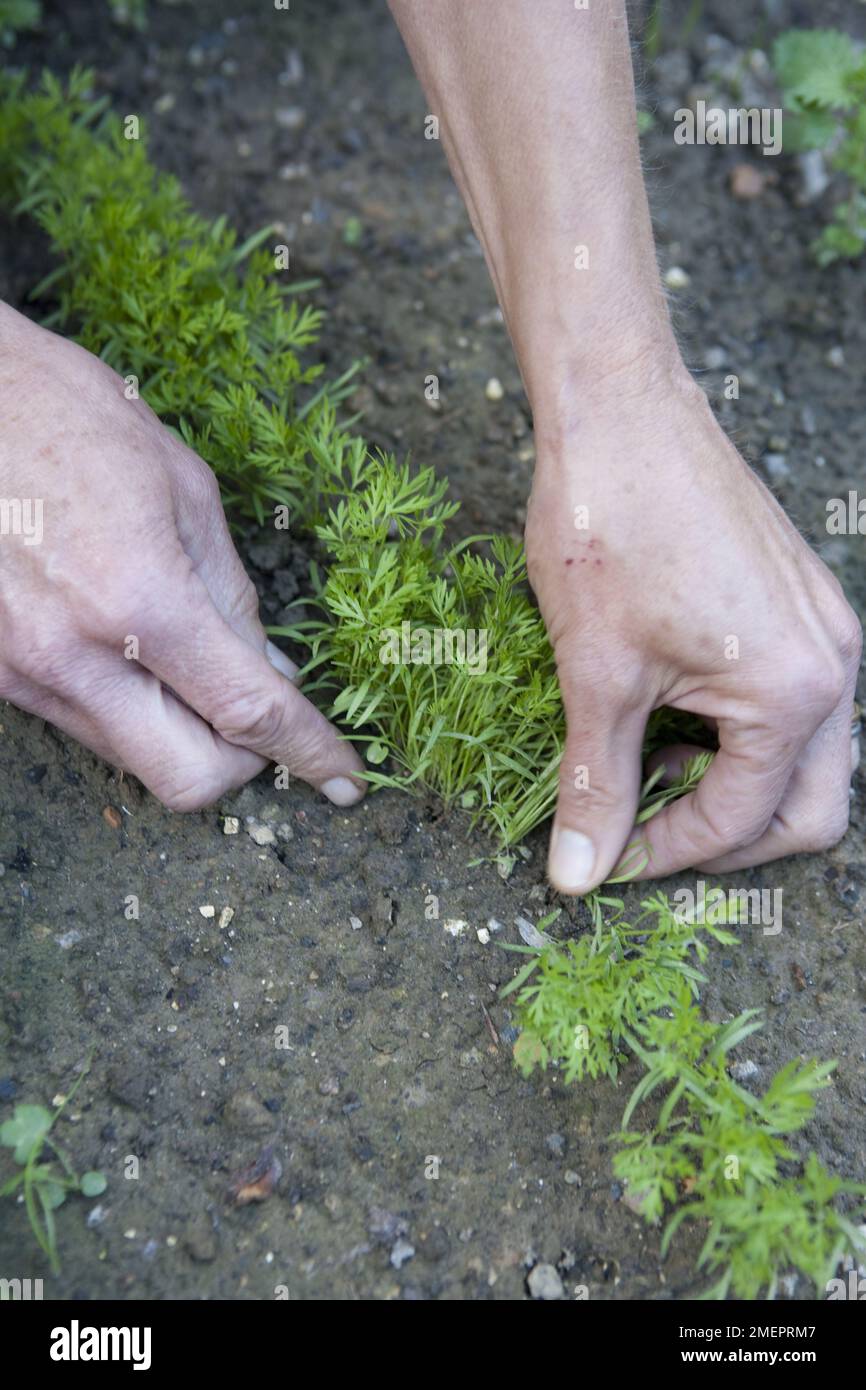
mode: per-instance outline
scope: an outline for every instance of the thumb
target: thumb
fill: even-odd
[[[560,768],[558,801],[549,849],[548,874],[552,885],[561,893],[581,896],[604,881],[619,861],[635,821],[641,787],[642,742],[650,708],[611,686],[588,685],[566,677],[559,671],[567,722],[567,737]]]
[[[287,768],[289,772],[312,784],[338,806],[349,806],[363,797],[366,785],[353,777],[364,766],[352,747],[292,682],[293,665],[270,643],[265,651],[258,651],[230,625],[214,605],[200,577],[193,573],[173,585],[172,599],[156,606],[147,623],[141,623],[141,662],[191,708],[226,742]]]

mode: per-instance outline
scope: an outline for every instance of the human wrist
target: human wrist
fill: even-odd
[[[668,410],[686,408],[703,413],[709,408],[706,396],[685,366],[670,325],[651,327],[645,324],[612,337],[598,335],[578,344],[573,352],[565,352],[556,365],[530,393],[538,466],[557,465],[568,458],[574,444],[597,427],[605,431],[625,425],[629,418],[639,421],[661,418]]]

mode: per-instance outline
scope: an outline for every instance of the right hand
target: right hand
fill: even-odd
[[[649,861],[635,877],[656,879],[693,866],[713,875],[835,845],[847,830],[852,763],[851,720],[861,649],[861,627],[837,582],[718,427],[704,396],[682,367],[661,390],[635,385],[640,373],[610,378],[582,398],[578,425],[562,436],[555,450],[539,456],[526,531],[528,571],[554,646],[568,725],[549,863],[550,880],[563,893],[584,893],[608,879],[628,844],[641,841]],[[635,820],[642,777],[641,750],[648,715],[662,704],[701,716],[718,730],[720,749],[699,787],[639,826]],[[698,748],[680,745],[661,750],[656,757],[673,774]]]
[[[0,697],[55,724],[111,763],[133,774],[169,808],[198,810],[276,761],[344,807],[362,798],[363,784],[351,779],[362,765],[353,749],[292,683],[295,666],[269,642],[258,616],[257,596],[231,541],[214,476],[206,464],[166,429],[143,401],[125,399],[123,381],[97,358],[0,304],[0,499],[7,504],[0,522]],[[32,535],[14,534],[10,506],[30,500]],[[41,501],[41,537],[35,541]]]

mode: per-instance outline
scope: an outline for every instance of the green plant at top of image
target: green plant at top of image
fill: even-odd
[[[850,185],[848,197],[835,206],[832,219],[813,244],[814,255],[822,267],[840,259],[856,259],[866,248],[866,50],[843,31],[824,29],[786,31],[773,44],[773,64],[781,87],[784,106],[784,146],[786,150],[828,149],[832,167],[847,176]]]
[[[721,1025],[703,1017],[697,1005],[710,938],[730,949],[739,939],[724,927],[737,917],[724,902],[699,922],[675,912],[662,892],[643,901],[638,918],[626,922],[624,901],[596,892],[587,897],[593,929],[575,939],[536,948],[505,946],[528,960],[500,995],[515,995],[520,1033],[514,1047],[515,1061],[525,1076],[552,1065],[566,1084],[606,1074],[613,1082],[631,1060],[644,1068],[626,1105],[613,1162],[614,1174],[625,1183],[630,1204],[651,1224],[668,1215],[661,1243],[662,1257],[682,1224],[701,1223],[707,1232],[697,1266],[716,1279],[703,1298],[774,1298],[783,1275],[794,1270],[810,1280],[816,1293],[824,1291],[844,1253],[866,1256],[866,1234],[835,1204],[841,1195],[863,1197],[866,1185],[836,1179],[811,1153],[792,1175],[798,1156],[786,1140],[812,1118],[817,1093],[827,1085],[836,1062],[791,1061],[775,1073],[761,1096],[754,1094],[731,1076],[729,1053],[763,1025],[756,1010],[750,1009]],[[636,1111],[662,1098],[644,1130],[629,1128]],[[537,924],[543,931],[557,914]]]
[[[223,216],[210,223],[192,210],[176,179],[157,171],[147,158],[143,132],[107,111],[105,100],[91,100],[92,75],[76,70],[65,87],[48,72],[35,90],[26,90],[24,74],[0,74],[0,198],[19,215],[28,214],[41,225],[59,262],[33,291],[31,298],[53,297],[59,306],[44,322],[73,331],[78,340],[123,375],[137,378],[142,398],[210,464],[219,480],[225,505],[263,521],[280,504],[296,515],[308,509],[313,482],[312,450],[325,451],[336,428],[335,405],[345,394],[353,368],[327,389],[309,390],[322,374],[321,364],[302,366],[298,354],[315,341],[323,315],[291,296],[310,285],[282,285],[275,271],[275,256],[262,245],[276,239],[272,228],[263,228],[240,246]]]
[[[60,1264],[56,1242],[55,1212],[70,1192],[78,1192],[87,1197],[96,1197],[105,1191],[107,1184],[103,1173],[92,1170],[77,1176],[65,1154],[50,1136],[59,1117],[74,1096],[90,1068],[89,1060],[69,1092],[53,1112],[41,1105],[18,1103],[12,1117],[0,1125],[0,1145],[12,1150],[12,1159],[22,1169],[0,1187],[0,1196],[12,1196],[21,1190],[30,1225],[37,1243],[47,1256],[53,1273],[60,1273]],[[51,1154],[46,1161],[46,1149]]]
[[[14,46],[18,33],[35,28],[39,25],[41,18],[41,7],[40,0],[0,0],[0,44],[8,49]]]
[[[142,32],[147,28],[147,16],[148,0],[108,0],[113,19],[118,24],[132,28]]]
[[[0,43],[7,48],[13,47],[18,33],[37,28],[42,20],[42,0],[0,0]],[[111,14],[116,23],[142,31],[147,27],[147,0],[106,0]]]

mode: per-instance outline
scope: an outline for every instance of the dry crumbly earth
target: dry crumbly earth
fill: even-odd
[[[511,977],[513,957],[475,936],[492,915],[516,941],[515,916],[539,917],[554,900],[545,886],[543,832],[506,882],[490,864],[469,867],[490,845],[434,802],[377,794],[349,815],[298,784],[277,792],[268,774],[203,814],[175,816],[63,736],[8,706],[0,711],[0,1119],[19,1101],[50,1101],[94,1048],[92,1069],[56,1133],[78,1169],[102,1168],[109,1186],[99,1201],[73,1197],[57,1215],[62,1275],[50,1278],[19,1204],[0,1202],[0,1276],[45,1277],[47,1298],[271,1299],[280,1285],[295,1299],[523,1299],[534,1262],[558,1264],[566,1297],[585,1284],[592,1299],[691,1299],[707,1284],[692,1268],[703,1234],[680,1235],[667,1261],[611,1176],[609,1140],[635,1076],[566,1090],[554,1074],[524,1082],[511,1064],[512,1017],[497,991]],[[230,213],[244,234],[270,219],[284,223],[298,277],[321,276],[317,300],[330,311],[322,346],[335,375],[359,355],[370,359],[354,399],[371,439],[447,471],[464,506],[458,528],[520,530],[531,471],[531,431],[519,378],[477,245],[437,144],[422,137],[426,107],[382,0],[316,6],[301,0],[286,14],[255,3],[153,4],[146,36],[119,31],[96,3],[47,4],[42,32],[19,42],[15,62],[92,65],[118,110],[148,115],[155,159],[178,174],[201,211]],[[723,149],[674,147],[670,114],[690,94],[728,94],[732,57],[812,14],[788,2],[735,7],[708,0],[696,29],[683,28],[686,5],[670,8],[659,61],[644,73],[642,102],[657,114],[645,142],[662,266],[683,266],[691,284],[674,298],[687,354],[740,445],[769,480],[864,612],[864,537],[827,538],[825,501],[863,483],[863,269],[816,270],[806,251],[827,203],[798,207],[794,161]],[[862,1179],[866,1170],[866,867],[862,770],[846,839],[833,851],[738,876],[738,886],[784,890],[784,930],[775,938],[744,926],[740,949],[713,952],[704,1005],[718,1019],[752,1005],[767,1011],[767,1027],[740,1051],[758,1065],[758,1085],[793,1055],[838,1056],[836,1079],[803,1137],[836,1172]],[[242,547],[272,622],[303,585],[303,560],[284,538],[247,533]],[[3,222],[0,294],[18,305],[46,268],[44,250],[30,227]],[[284,1171],[268,1201],[239,1208],[225,1200],[231,1178],[271,1144]],[[773,179],[754,202],[731,196],[729,171],[745,161]],[[863,35],[866,19],[858,5],[829,3],[820,18]],[[243,829],[246,815],[274,829],[275,843],[259,847]],[[440,411],[424,402],[424,377],[435,372],[443,385]],[[739,401],[720,399],[725,373],[739,375]],[[566,903],[565,932],[584,925],[579,908]],[[223,835],[223,814],[241,818],[240,835]],[[505,387],[498,403],[484,395],[491,375]],[[454,917],[470,926],[456,939],[441,924]],[[439,898],[439,921],[424,917],[428,893]],[[123,915],[130,894],[140,899],[139,921]]]

